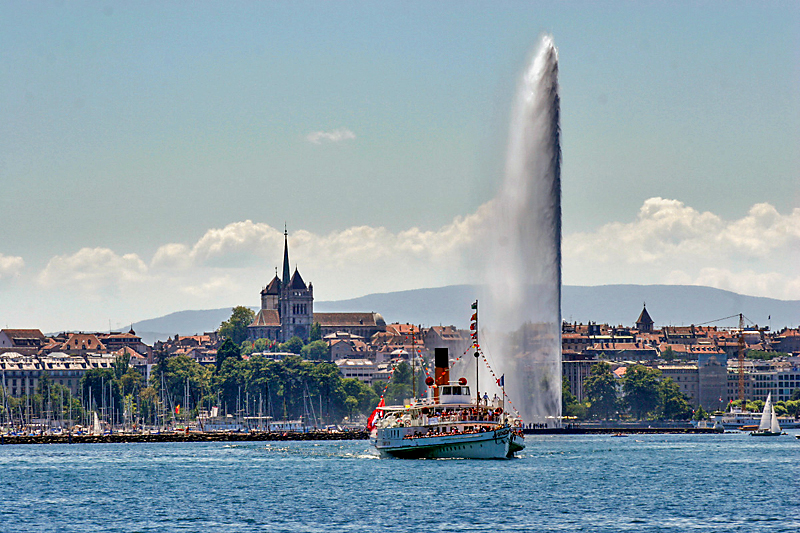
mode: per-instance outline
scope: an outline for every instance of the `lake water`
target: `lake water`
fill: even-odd
[[[516,460],[496,461],[380,459],[366,441],[319,442],[66,445],[0,446],[0,529],[4,532],[59,531],[160,532],[164,531],[275,532],[379,531],[398,532],[461,531],[800,531],[800,441],[793,436],[754,438],[742,433],[721,435],[527,436],[527,448]]]

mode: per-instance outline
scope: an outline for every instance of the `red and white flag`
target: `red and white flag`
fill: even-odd
[[[375,423],[378,418],[382,417],[384,411],[380,408],[385,406],[385,402],[382,396],[379,403],[376,409],[372,413],[368,419],[366,427],[367,431],[372,431],[375,427]]]

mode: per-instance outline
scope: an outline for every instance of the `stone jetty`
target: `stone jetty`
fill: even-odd
[[[0,444],[4,445],[17,444],[70,444],[93,443],[153,443],[176,442],[241,442],[264,441],[311,441],[334,440],[368,440],[368,433],[364,431],[331,432],[323,431],[312,431],[310,432],[263,432],[241,433],[209,432],[205,433],[195,432],[167,432],[150,434],[138,433],[119,433],[100,435],[4,435],[0,436]]]

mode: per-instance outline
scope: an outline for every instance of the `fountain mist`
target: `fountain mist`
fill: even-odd
[[[561,408],[561,226],[560,140],[558,78],[558,54],[550,35],[541,39],[537,53],[521,80],[511,122],[504,184],[495,202],[496,213],[491,240],[487,247],[486,283],[488,292],[481,305],[482,346],[500,375],[504,373],[506,390],[526,423],[543,423],[552,426],[560,424]]]

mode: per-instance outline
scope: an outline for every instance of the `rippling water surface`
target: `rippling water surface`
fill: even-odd
[[[366,441],[223,444],[219,443],[2,446],[0,450],[0,531],[7,532],[54,531],[116,531],[123,532],[188,531],[268,531],[281,532],[380,531],[401,532],[448,531],[800,531],[800,441],[792,436],[759,439],[742,434],[721,435],[575,436],[527,436],[527,450],[515,460],[497,461],[379,459]]]

